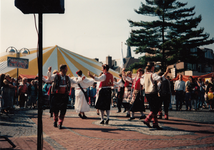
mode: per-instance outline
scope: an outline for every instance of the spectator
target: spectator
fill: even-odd
[[[13,106],[15,91],[16,86],[13,86],[13,84],[10,76],[9,75],[5,75],[5,79],[3,81],[1,90],[2,100],[1,102],[2,110],[3,111],[6,113],[13,113],[14,109]],[[3,76],[2,77],[3,79]]]
[[[186,89],[185,96],[184,100],[185,98],[186,106],[186,110],[190,110],[190,112],[192,107],[191,102],[191,96],[190,87],[187,86]]]
[[[0,105],[0,111],[2,111],[1,106],[2,108],[2,101],[3,103],[2,98],[2,94],[1,96],[2,92],[1,91],[3,86],[3,82],[5,77],[5,74],[0,74],[0,101],[1,99],[0,103],[1,107]]]
[[[70,91],[71,95],[70,93],[69,97],[71,101],[71,107],[74,108],[75,102],[75,88],[73,87],[71,87],[71,93]]]
[[[204,98],[205,90],[204,83],[200,77],[199,76],[197,83],[197,84],[199,88],[198,92],[199,90],[198,97],[198,101],[197,106],[198,110],[200,108],[202,108],[204,102]]]
[[[197,105],[198,91],[198,87],[195,81],[192,77],[191,75],[188,79],[189,79],[186,83],[185,82],[186,86],[190,87],[191,97],[191,105],[195,106],[194,107],[194,110],[197,111]]]
[[[34,81],[35,80],[32,80],[30,85],[28,87],[28,94],[29,98],[28,107],[29,105],[31,109],[33,107],[34,109],[36,104],[37,98],[37,86]]]
[[[213,90],[214,88],[214,77],[211,77],[211,81],[208,83],[207,88],[205,92],[208,93],[211,86]]]
[[[209,106],[211,111],[212,110],[214,109],[214,95],[212,86],[210,86],[209,89],[209,91],[207,95],[207,103]]]
[[[27,78],[23,78],[22,80],[22,84],[19,88],[18,90],[20,91],[18,92],[20,96],[20,108],[23,109],[26,101],[27,101],[28,88],[26,82],[27,84]]]
[[[208,108],[207,101],[207,93],[206,93],[209,82],[207,80],[204,84],[205,94],[204,95],[204,99],[205,99],[203,108]]]
[[[175,82],[174,87],[175,92],[176,96],[176,110],[181,110],[184,97],[185,87],[185,83],[182,78],[182,75],[179,75],[179,79]]]
[[[46,107],[50,106],[50,98],[48,94],[49,89],[51,86],[51,82],[46,82],[48,83],[45,83],[42,90],[43,94],[43,106]]]
[[[96,88],[97,84],[98,83],[94,82],[92,87],[90,88],[89,93],[90,91],[90,96],[91,104],[89,105],[94,106],[95,106],[95,102],[97,90]]]

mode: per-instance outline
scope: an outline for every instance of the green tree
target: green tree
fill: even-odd
[[[137,14],[154,17],[154,20],[150,22],[148,21],[136,21],[128,20],[130,27],[134,27],[131,32],[130,36],[127,40],[127,44],[128,44],[137,48],[133,51],[137,54],[148,54],[141,57],[141,63],[132,65],[130,69],[141,66],[144,67],[148,61],[161,62],[161,69],[165,70],[166,66],[173,64],[179,61],[194,62],[198,60],[198,56],[193,54],[198,53],[190,50],[197,47],[214,43],[214,39],[208,39],[210,34],[204,33],[203,34],[204,28],[196,29],[202,19],[201,15],[197,17],[194,17],[195,13],[194,11],[195,7],[185,8],[188,3],[182,3],[176,0],[145,0],[146,4],[142,3],[138,10],[134,10]]]

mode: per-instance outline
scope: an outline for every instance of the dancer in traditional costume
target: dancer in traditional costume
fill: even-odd
[[[125,81],[124,88],[125,86],[124,91],[123,101],[122,102],[125,109],[124,112],[128,111],[127,112],[127,113],[126,117],[130,117],[130,113],[129,108],[132,97],[132,85],[133,81],[132,77],[132,73],[133,72],[129,71],[125,74],[125,70],[124,72],[125,69],[123,69],[122,74],[123,80]]]
[[[53,112],[54,126],[55,127],[57,127],[57,121],[59,126],[59,129],[62,129],[62,123],[63,123],[66,112],[68,100],[68,96],[70,91],[71,84],[76,84],[85,79],[81,77],[79,81],[74,81],[76,80],[71,79],[66,75],[67,71],[67,65],[60,65],[60,73],[56,74],[54,78],[54,80],[52,84],[51,93],[52,94],[51,107]],[[60,111],[60,113],[59,117],[58,115]]]
[[[129,119],[130,122],[131,120],[135,119],[134,113],[139,111],[141,114],[141,115],[140,119],[145,119],[146,117],[144,113],[143,113],[145,110],[144,102],[144,98],[141,84],[140,83],[141,76],[142,76],[144,72],[143,69],[139,68],[137,71],[137,76],[134,78],[132,86],[133,90],[132,97],[132,99],[130,103],[130,109],[129,109],[132,113],[131,112],[131,117]]]
[[[112,74],[108,72],[109,68],[110,67],[106,64],[104,65],[102,65],[102,69],[103,73],[100,77],[96,77],[90,74],[89,70],[88,73],[88,75],[94,79],[96,81],[101,81],[98,94],[97,93],[97,98],[95,108],[99,109],[101,112],[101,120],[100,124],[104,124],[104,112],[106,109],[107,116],[107,120],[105,122],[107,125],[109,122],[110,109],[111,101],[111,88],[113,85],[113,76]]]
[[[88,104],[87,89],[88,87],[93,85],[94,81],[95,80],[90,80],[86,78],[83,81],[75,86],[75,108],[76,112],[80,113],[79,114],[79,117],[83,119],[86,119],[87,118],[85,114],[85,112],[91,111],[90,110],[90,108]],[[77,81],[80,80],[81,80],[82,76],[82,72],[83,71],[79,70],[75,73],[78,75]]]
[[[124,85],[125,81],[123,81],[122,76],[122,74],[119,74],[120,80],[118,82],[114,82],[114,85],[118,86],[117,102],[118,111],[116,112],[119,113],[121,112],[121,108],[123,99],[124,91]]]
[[[151,128],[150,123],[151,119],[153,119],[153,128],[160,129],[161,129],[158,124],[157,114],[159,110],[160,102],[158,98],[157,83],[157,81],[159,81],[161,77],[159,76],[155,73],[153,73],[155,68],[154,67],[154,63],[149,62],[146,67],[146,72],[141,79],[141,84],[144,86],[145,90],[145,95],[149,103],[150,111],[149,115],[146,118],[144,122],[147,126]],[[168,72],[168,68],[167,70],[163,76],[166,76]]]

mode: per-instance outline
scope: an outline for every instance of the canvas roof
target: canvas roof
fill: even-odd
[[[52,66],[52,71],[55,70],[59,70],[60,63],[61,64],[67,64],[68,68],[67,76],[68,75],[76,77],[77,77],[76,72],[76,71],[81,70],[82,70],[83,74],[87,77],[87,73],[89,70],[91,74],[94,74],[98,76],[102,71],[101,72],[102,66],[102,64],[98,62],[94,59],[88,58],[87,56],[83,56],[73,52],[67,49],[60,47],[56,45],[56,46],[49,47],[43,48],[43,73],[44,77],[47,73],[49,65],[50,66]],[[19,69],[19,74],[22,75],[27,75],[32,76],[30,75],[36,76],[38,75],[37,54],[37,49],[35,48],[33,49],[28,49],[30,50],[30,54],[24,56],[22,55],[21,54],[20,58],[25,58],[29,59],[29,65],[28,69]],[[7,67],[7,57],[16,57],[16,56],[5,52],[5,53],[1,54],[0,57],[0,73],[4,73],[16,78],[17,74],[17,68]],[[113,74],[113,76],[118,78],[119,76],[117,72],[113,70],[109,69],[109,72]]]

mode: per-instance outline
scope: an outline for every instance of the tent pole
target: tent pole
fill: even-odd
[[[37,138],[37,150],[39,150],[43,149],[43,136],[42,119],[42,115],[43,111],[42,106],[42,75],[43,77],[42,70],[43,70],[42,67],[42,63],[43,57],[42,59],[43,54],[42,47],[43,47],[42,42],[42,35],[43,37],[42,33],[43,17],[42,19],[43,15],[41,10],[39,13],[38,19],[39,21],[39,50],[38,67],[39,83],[39,90],[38,107],[38,121]]]

